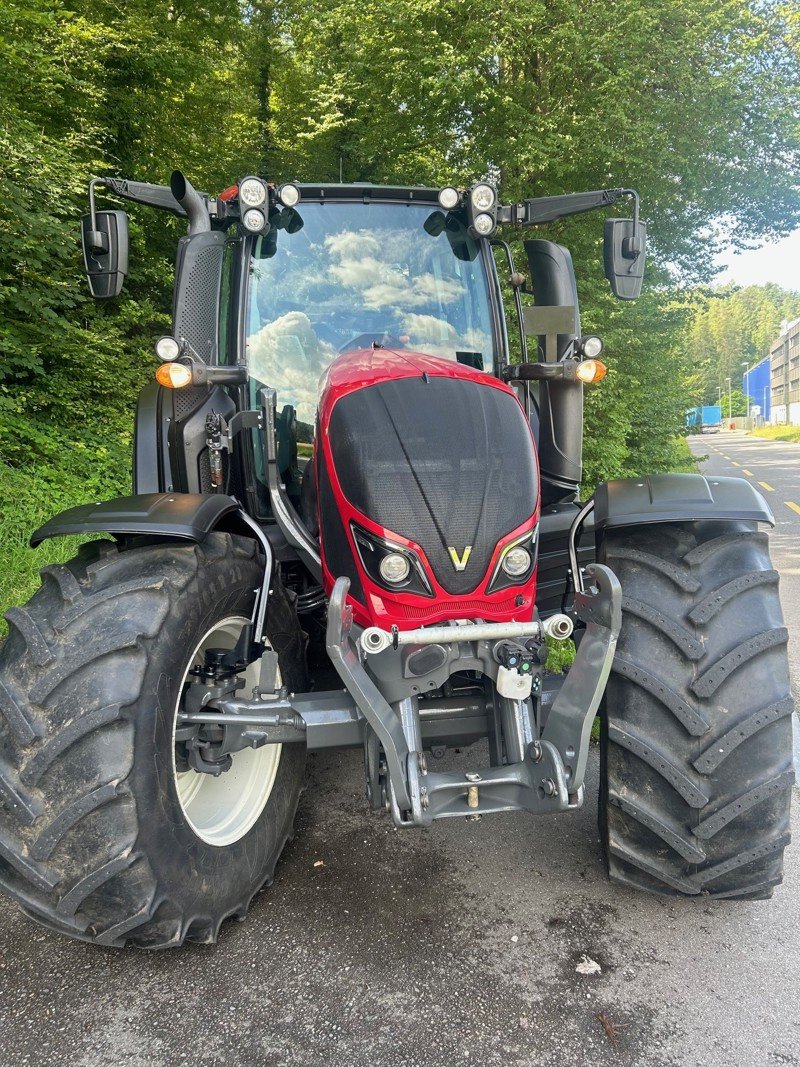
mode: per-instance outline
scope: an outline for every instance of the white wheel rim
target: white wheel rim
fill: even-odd
[[[174,733],[180,701],[180,695],[175,710],[173,730],[173,773],[177,795],[185,818],[195,835],[207,844],[218,847],[229,846],[244,837],[252,828],[262,814],[273,789],[281,757],[282,745],[265,745],[258,749],[246,749],[232,754],[232,767],[216,777],[190,769],[180,772],[176,765]],[[206,633],[197,645],[187,664],[180,683],[181,696],[191,667],[203,662],[205,649],[213,647],[233,648],[247,619],[242,617],[230,617],[217,624]],[[244,672],[246,685],[243,691],[248,696],[258,681],[261,661],[254,661]],[[282,681],[278,672],[276,688]]]

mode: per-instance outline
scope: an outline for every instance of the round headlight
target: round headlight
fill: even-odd
[[[582,338],[581,345],[582,351],[584,356],[589,359],[593,359],[599,357],[603,350],[604,345],[602,340],[599,336],[593,335]]]
[[[243,227],[250,232],[256,233],[262,231],[265,225],[266,220],[263,212],[256,207],[245,212],[242,218]]]
[[[300,200],[301,196],[300,191],[296,185],[292,184],[284,184],[278,190],[278,198],[283,205],[287,207],[295,207]]]
[[[526,548],[518,546],[509,550],[504,556],[502,562],[502,568],[509,577],[521,577],[530,569],[532,561],[530,553]]]
[[[477,184],[471,191],[471,200],[474,210],[484,212],[491,210],[495,203],[495,193],[493,188],[487,184]]]
[[[267,198],[267,190],[265,185],[260,179],[253,177],[246,177],[239,185],[239,199],[240,203],[249,208],[255,208],[259,207],[265,203]]]
[[[438,193],[438,202],[443,209],[448,211],[454,209],[458,204],[460,200],[460,196],[457,190],[453,187],[445,187]]]
[[[473,221],[474,230],[481,236],[487,236],[491,234],[495,227],[495,222],[491,215],[484,213],[476,215]]]
[[[170,362],[178,358],[180,354],[180,346],[178,341],[172,336],[167,335],[162,337],[155,343],[155,351],[158,358],[165,362]]]
[[[408,559],[403,555],[399,553],[390,553],[383,558],[380,563],[379,568],[381,576],[387,583],[397,584],[405,580],[408,576],[410,572],[410,565]]]

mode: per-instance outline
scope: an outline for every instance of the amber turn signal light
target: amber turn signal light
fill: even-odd
[[[578,365],[575,372],[577,379],[586,384],[595,383],[600,381],[607,375],[607,367],[603,362],[597,359],[590,359],[582,362]]]
[[[175,389],[186,387],[192,383],[192,369],[186,364],[171,362],[161,364],[156,370],[155,377],[158,383],[166,388]]]

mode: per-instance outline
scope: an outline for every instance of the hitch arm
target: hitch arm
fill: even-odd
[[[362,666],[349,632],[352,624],[352,608],[345,602],[351,581],[345,577],[339,577],[336,581],[329,600],[326,646],[329,657],[357,706],[377,735],[383,747],[391,780],[399,808],[404,812],[412,809],[406,770],[410,752],[401,721]]]
[[[597,591],[576,592],[574,602],[577,615],[586,625],[586,631],[581,640],[577,656],[551,708],[542,737],[558,750],[567,773],[567,781],[570,794],[578,793],[584,781],[592,723],[603,695],[611,668],[622,619],[621,603],[622,591],[618,579],[610,569],[600,564],[591,564],[586,570],[597,586]]]

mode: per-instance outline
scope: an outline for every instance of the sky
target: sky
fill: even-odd
[[[779,241],[769,243],[755,250],[741,252],[731,249],[717,258],[721,273],[715,278],[715,282],[721,284],[732,282],[743,286],[752,285],[762,285],[772,281],[787,289],[800,290],[800,227],[793,233]]]

